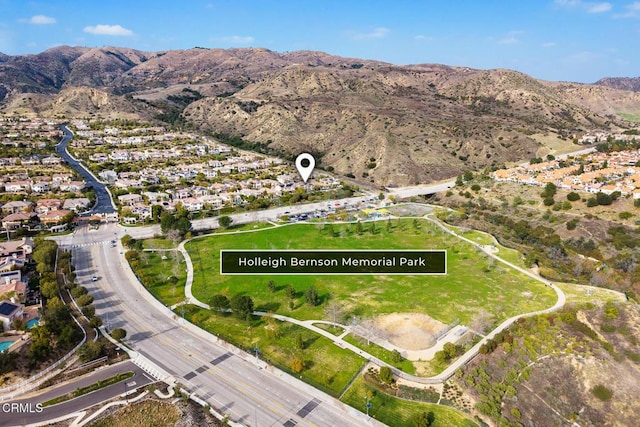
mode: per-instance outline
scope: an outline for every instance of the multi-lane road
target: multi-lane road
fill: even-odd
[[[79,284],[87,287],[95,299],[96,312],[110,328],[121,327],[127,331],[127,344],[158,366],[160,370],[214,407],[229,415],[231,419],[246,425],[291,426],[359,426],[380,424],[353,409],[297,380],[261,363],[255,362],[252,356],[196,330],[159,303],[154,301],[138,282],[121,254],[122,248],[119,243],[113,248],[111,242],[122,233],[116,224],[106,224],[94,231],[81,227],[73,234],[57,239],[63,248],[71,248]],[[96,276],[99,280],[93,281],[91,276]]]

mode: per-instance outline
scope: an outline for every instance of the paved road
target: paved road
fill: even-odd
[[[69,155],[67,147],[73,136],[72,132],[65,126],[61,126],[63,133],[63,138],[56,146],[56,152],[72,167],[84,178],[88,186],[92,186],[96,192],[97,200],[95,205],[89,213],[92,214],[108,214],[116,212],[116,211],[109,193],[105,185],[98,181],[95,176],[91,173],[78,161]]]
[[[72,235],[59,237],[59,243],[71,245],[78,283],[87,287],[95,299],[96,312],[110,328],[123,327],[127,332],[127,344],[148,358],[199,397],[243,424],[253,426],[257,416],[259,425],[285,425],[290,420],[298,426],[349,426],[380,425],[374,420],[367,420],[366,416],[344,405],[327,395],[270,367],[258,366],[252,357],[205,333],[192,326],[188,327],[164,306],[152,299],[136,280],[122,256],[120,244],[113,248],[109,242],[119,234],[120,228],[113,224],[103,225],[95,232],[82,227]],[[97,281],[90,280],[94,274],[98,277]],[[313,408],[308,414],[304,407]]]
[[[17,426],[44,422],[81,411],[96,404],[109,400],[127,391],[153,383],[155,380],[147,375],[143,370],[130,361],[120,363],[102,368],[72,381],[47,389],[38,394],[32,394],[31,396],[2,403],[0,407],[0,426]],[[119,373],[133,371],[135,375],[123,381],[86,395],[55,405],[43,408],[39,413],[35,405],[57,397],[64,395],[77,389],[94,383],[100,380],[108,378]],[[21,405],[21,411],[11,404]]]

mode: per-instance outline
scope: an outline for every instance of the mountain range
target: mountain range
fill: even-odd
[[[280,53],[260,48],[236,49],[195,49],[148,52],[116,47],[93,48],[60,46],[35,55],[0,55],[0,113],[66,117],[123,117],[167,121],[175,126],[201,129],[233,141],[241,140],[262,150],[294,156],[302,150],[315,153],[319,166],[370,185],[397,186],[450,178],[468,170],[478,170],[572,149],[574,136],[594,129],[615,131],[635,126],[626,119],[640,118],[640,79],[607,78],[592,84],[541,81],[516,71],[503,69],[483,70],[434,64],[399,65],[308,51]]]

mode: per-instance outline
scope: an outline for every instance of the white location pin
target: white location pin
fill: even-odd
[[[311,154],[307,153],[303,153],[296,157],[295,163],[296,167],[304,182],[306,183],[312,172],[315,166],[315,159]]]

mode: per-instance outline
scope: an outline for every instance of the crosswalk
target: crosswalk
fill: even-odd
[[[61,245],[62,248],[75,248],[92,246],[99,245],[107,245],[112,243],[108,240],[104,240],[106,241],[89,242],[77,244],[69,244]]]

